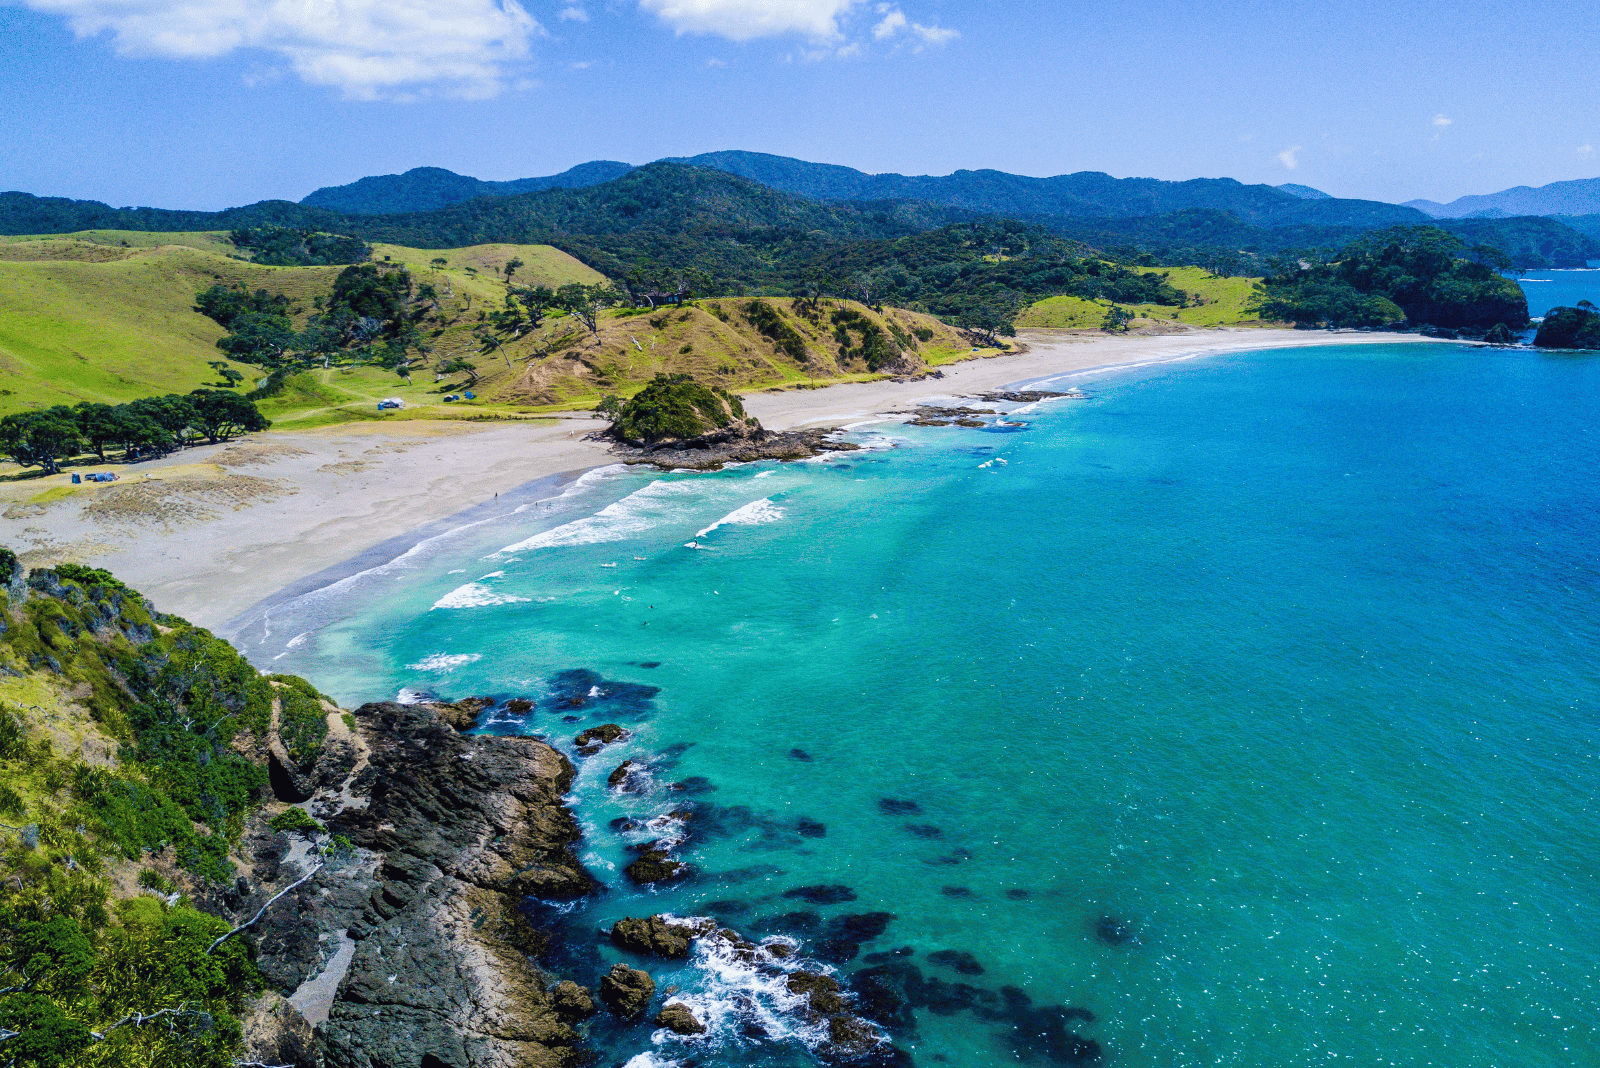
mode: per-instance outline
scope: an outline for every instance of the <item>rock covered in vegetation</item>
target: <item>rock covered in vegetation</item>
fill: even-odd
[[[1586,300],[1575,307],[1558,307],[1550,310],[1540,324],[1533,342],[1536,347],[1562,349],[1600,349],[1600,312]]]
[[[640,448],[670,446],[693,448],[739,440],[760,440],[765,434],[757,420],[746,413],[738,397],[726,390],[701,384],[687,374],[657,374],[652,382],[624,403],[612,397],[603,401],[601,411],[611,416],[613,421],[608,433],[622,443]]]
[[[645,885],[670,881],[688,874],[690,866],[672,857],[667,849],[658,842],[644,852],[634,861],[625,867],[624,872],[636,884]]]

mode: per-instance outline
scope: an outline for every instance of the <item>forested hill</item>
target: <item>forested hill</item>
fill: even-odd
[[[1415,209],[1378,202],[1330,198],[1310,200],[1268,185],[1247,185],[1229,178],[1168,181],[1151,178],[1116,178],[1105,173],[1088,171],[1045,178],[1030,177],[993,170],[962,170],[946,176],[869,175],[854,169],[753,152],[722,151],[670,161],[741,175],[776,189],[811,198],[829,200],[918,200],[986,213],[1013,216],[1081,216],[1107,218],[1150,216],[1197,208],[1223,210],[1258,226],[1313,225],[1374,227],[1426,221],[1427,216]]]
[[[486,181],[434,167],[417,167],[400,174],[366,177],[345,185],[320,188],[300,201],[302,205],[325,208],[348,214],[383,214],[432,211],[483,196],[510,196],[556,188],[583,188],[615,180],[633,169],[631,165],[615,161],[592,161],[574,167],[558,175],[505,181]]]
[[[1274,188],[1220,180],[1171,183],[1088,174],[1029,180],[996,172],[960,172],[964,187],[944,187],[953,203],[934,203],[927,199],[817,199],[825,193],[874,189],[845,180],[858,172],[745,153],[722,153],[722,162],[759,162],[760,180],[709,167],[664,162],[633,169],[611,181],[504,196],[482,196],[429,211],[383,214],[343,214],[324,207],[274,200],[214,213],[110,206],[97,202],[0,193],[0,235],[52,234],[96,230],[167,232],[238,230],[273,225],[425,248],[448,248],[490,243],[554,244],[614,278],[644,259],[742,284],[759,285],[772,275],[754,268],[776,256],[794,263],[801,245],[818,252],[849,241],[894,239],[956,223],[1018,219],[1128,260],[1154,264],[1195,264],[1254,275],[1272,253],[1341,246],[1359,234],[1387,225],[1393,212],[1417,215],[1411,210],[1359,201],[1304,199]],[[1451,220],[1439,224],[1470,241],[1502,248],[1518,268],[1579,267],[1600,256],[1600,241],[1548,218]],[[772,187],[790,164],[789,176],[800,193]],[[1209,199],[1227,205],[1173,207]],[[987,200],[976,191],[986,186],[995,196]],[[1013,208],[996,213],[1005,196]]]

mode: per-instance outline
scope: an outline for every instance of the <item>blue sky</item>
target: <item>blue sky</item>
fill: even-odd
[[[137,205],[213,209],[273,197],[297,200],[317,187],[429,164],[493,180],[548,174],[589,159],[645,160],[734,147],[882,171],[940,174],[982,166],[1040,176],[1082,170],[1173,179],[1221,175],[1249,182],[1302,182],[1338,195],[1388,200],[1435,199],[1600,175],[1600,24],[1591,5],[1572,2],[1263,2],[1027,3],[1010,0],[159,0],[0,0],[0,188]]]

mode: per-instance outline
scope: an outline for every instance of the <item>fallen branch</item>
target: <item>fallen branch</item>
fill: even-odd
[[[324,864],[319,863],[308,873],[286,887],[267,901],[250,920],[234,928],[214,941],[205,952],[208,956],[225,941],[255,924],[276,901],[310,880],[323,868]]]

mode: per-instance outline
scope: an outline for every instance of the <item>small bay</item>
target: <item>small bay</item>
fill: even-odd
[[[1236,354],[1070,381],[1091,396],[1025,406],[986,428],[860,426],[857,453],[699,474],[606,468],[516,512],[443,537],[404,560],[279,607],[237,637],[257,665],[299,673],[347,703],[419,693],[533,698],[530,714],[494,713],[485,729],[543,735],[574,755],[586,864],[612,890],[575,911],[539,913],[568,933],[568,965],[589,975],[620,956],[593,933],[621,915],[710,915],[748,934],[788,935],[846,978],[868,967],[919,976],[920,1002],[883,1021],[917,1064],[1067,1063],[1088,1047],[1062,1045],[1064,1032],[1098,1044],[1106,1063],[1153,1068],[1343,1063],[1538,1068],[1600,1062],[1600,828],[1595,800],[1600,671],[1596,669],[1600,359],[1430,343]],[[598,1025],[605,1063],[805,1064],[816,1037],[790,1018],[768,978],[703,958],[655,968],[713,1028],[691,1044],[645,1025]],[[621,873],[636,846],[688,827],[694,877],[665,889],[635,889]],[[589,757],[571,750],[574,733],[609,721],[633,734]],[[606,778],[626,758],[648,766],[629,793],[608,788]]]

